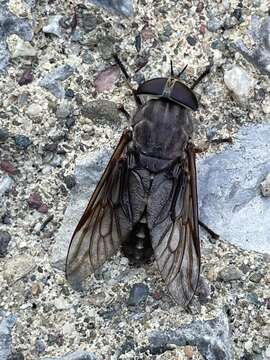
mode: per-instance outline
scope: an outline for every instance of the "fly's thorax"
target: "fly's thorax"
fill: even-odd
[[[167,100],[161,99],[156,100],[152,99],[142,106],[135,115],[133,119],[133,125],[134,129],[133,134],[133,140],[136,147],[141,153],[147,156],[164,160],[174,160],[175,158],[179,158],[185,149],[188,141],[192,134],[193,128],[189,110],[180,105]]]

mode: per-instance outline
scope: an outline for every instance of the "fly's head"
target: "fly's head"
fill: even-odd
[[[167,78],[155,78],[147,81],[141,84],[136,91],[136,95],[141,96],[146,96],[150,97],[166,99],[175,103],[188,109],[194,110],[198,110],[198,101],[193,91],[189,87],[182,83],[179,79],[171,77]]]

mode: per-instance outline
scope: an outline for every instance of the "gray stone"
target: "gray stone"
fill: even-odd
[[[7,2],[1,2],[0,9],[0,72],[5,70],[8,65],[10,57],[6,41],[8,36],[15,34],[21,38],[26,41],[31,41],[33,37],[33,30],[30,22],[23,18],[18,17],[9,11]]]
[[[4,231],[0,230],[0,257],[3,257],[7,255],[7,253],[8,245],[11,239],[11,235],[6,231]]]
[[[65,80],[69,78],[73,73],[75,69],[74,68],[73,66],[67,64],[57,68],[42,79],[39,83],[40,86],[46,89],[50,92],[56,97],[59,98],[63,98],[65,95],[65,91],[63,87],[60,82]]]
[[[44,352],[46,350],[46,346],[43,340],[41,339],[36,339],[35,345],[35,349],[38,354],[39,352],[39,354]]]
[[[101,175],[101,174],[109,160],[111,154],[107,151],[96,151],[90,154],[87,154],[77,160],[75,171],[76,184],[71,191],[69,204],[66,210],[63,222],[57,234],[55,244],[52,251],[52,265],[58,269],[64,270],[65,266],[65,261],[70,240],[77,224],[80,218]]]
[[[243,127],[234,138],[233,145],[227,145],[223,151],[217,154],[210,155],[202,159],[198,160],[198,192],[200,216],[201,220],[221,236],[221,238],[246,250],[252,250],[260,252],[270,253],[270,223],[268,220],[270,217],[270,197],[261,197],[260,190],[260,184],[265,177],[270,171],[270,163],[269,159],[270,149],[270,124],[261,124]]]
[[[217,18],[211,18],[207,23],[207,27],[208,31],[213,32],[217,32],[222,26],[222,21],[221,21]]]
[[[69,353],[63,356],[55,358],[43,358],[40,360],[95,360],[97,359],[95,355],[95,354],[88,352],[82,351],[79,351],[75,352]]]
[[[110,125],[115,124],[119,124],[120,114],[117,107],[116,103],[113,102],[108,100],[97,100],[95,101],[91,101],[83,105],[81,111],[83,116],[92,120],[94,123],[99,124],[105,124]]]
[[[251,24],[249,32],[255,44],[252,48],[248,48],[240,38],[234,43],[234,47],[250,62],[258,68],[261,72],[266,74],[270,77],[270,16],[264,18],[260,18],[254,14],[251,19]]]
[[[58,106],[56,110],[56,117],[59,119],[64,119],[71,115],[72,111],[72,106],[68,103],[66,101],[62,101]]]
[[[238,269],[233,266],[228,266],[230,267],[226,267],[219,271],[218,275],[218,279],[224,281],[224,282],[228,282],[242,279],[243,275],[243,273]]]
[[[113,11],[119,14],[126,16],[132,16],[133,14],[133,0],[88,0],[88,2],[91,2],[96,4]]]
[[[3,277],[7,281],[9,285],[14,283],[28,274],[33,271],[36,265],[33,257],[29,255],[19,255],[8,259],[4,265]]]
[[[149,337],[150,351],[153,354],[160,354],[170,349],[170,345],[174,344],[178,346],[184,346],[188,344],[192,346],[196,346],[206,360],[234,360],[228,318],[223,312],[218,317],[207,321],[195,321],[189,324],[182,326],[175,330],[167,331],[155,331],[151,333]]]
[[[26,150],[32,143],[32,142],[29,138],[28,136],[22,135],[16,135],[15,138],[15,143],[17,148],[21,150]]]
[[[6,129],[2,128],[0,128],[0,143],[4,143],[9,137],[9,133]]]
[[[14,181],[11,177],[7,175],[3,175],[0,179],[0,198],[6,193],[8,193],[11,189],[14,183]]]
[[[61,37],[62,33],[62,29],[60,24],[60,20],[64,17],[60,15],[53,15],[55,16],[50,16],[48,20],[48,24],[45,26],[42,29],[44,33],[52,34],[56,36]]]
[[[231,91],[235,99],[240,103],[247,103],[251,95],[252,90],[254,89],[256,82],[245,70],[238,66],[234,66],[229,70],[225,71],[224,76],[224,81],[229,90]]]
[[[149,289],[148,286],[142,283],[137,283],[136,285],[135,283],[131,289],[128,301],[128,305],[131,306],[135,306],[145,301],[149,293]]]
[[[270,172],[266,177],[265,179],[260,185],[261,192],[264,197],[269,197],[270,195]]]
[[[14,326],[15,326],[16,320],[17,320],[15,315],[8,315],[7,317],[3,317],[0,323],[0,359],[3,360],[8,360],[10,353],[11,355],[12,347],[12,337],[11,333]],[[0,319],[2,317],[0,312]]]

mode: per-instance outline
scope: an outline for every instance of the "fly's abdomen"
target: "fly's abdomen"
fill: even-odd
[[[140,265],[148,262],[151,260],[153,253],[153,249],[151,243],[150,234],[145,215],[143,215],[139,222],[135,224],[135,225],[126,240],[122,245],[122,249],[123,253],[129,260],[132,265]]]

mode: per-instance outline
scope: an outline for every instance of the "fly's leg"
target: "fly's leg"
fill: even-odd
[[[190,89],[194,89],[202,80],[203,78],[209,74],[212,66],[210,65],[208,66],[207,66],[206,70],[196,79],[190,88]]]
[[[219,239],[219,235],[216,233],[205,224],[200,220],[199,221],[199,225],[205,229],[212,237],[212,238],[216,240]]]
[[[126,82],[128,86],[131,90],[133,94],[135,101],[138,107],[142,105],[142,103],[140,99],[136,93],[136,91],[132,86],[130,83],[130,76],[129,76],[127,71],[124,65],[120,59],[117,54],[113,54],[114,58],[117,64],[124,75],[125,76]]]
[[[119,104],[117,105],[118,111],[119,111],[125,116],[128,121],[130,121],[131,117],[131,116],[126,109],[125,109],[123,104]]]

